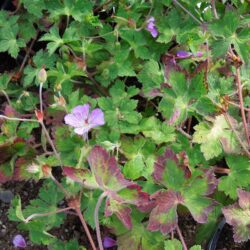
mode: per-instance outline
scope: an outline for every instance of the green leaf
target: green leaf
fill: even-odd
[[[20,50],[20,48],[25,47],[26,44],[25,43],[23,39],[19,38],[17,39],[18,26],[16,25],[15,25],[11,28],[5,28],[1,29],[0,34],[0,52],[4,52],[6,51],[14,58],[16,58],[17,57]]]
[[[143,160],[143,156],[139,154],[136,156],[131,160],[126,162],[123,168],[123,173],[125,177],[130,179],[134,180],[138,178],[143,175],[143,171],[145,167],[145,164]]]
[[[176,239],[172,239],[174,240],[166,240],[164,243],[164,249],[167,250],[182,250],[182,245],[180,241]]]
[[[212,124],[205,122],[200,123],[194,127],[195,131],[193,138],[193,142],[201,144],[201,150],[204,154],[205,158],[208,160],[218,156],[223,153],[223,147],[225,152],[235,153],[239,152],[239,145],[233,131],[231,129],[223,115],[217,116]],[[235,120],[234,123],[235,125]]]
[[[154,117],[149,117],[151,118],[146,118],[141,121],[140,125],[140,129],[144,135],[145,136],[151,138],[158,144],[164,143],[171,142],[175,140],[175,131],[174,127],[169,126],[164,123],[162,123],[157,119]]]
[[[144,64],[143,68],[137,77],[139,81],[143,84],[143,88],[146,93],[156,88],[160,88],[161,84],[164,82],[163,72],[162,71],[159,67],[159,64],[154,60],[152,59],[150,60]]]
[[[8,212],[8,218],[13,221],[19,221],[17,222],[24,221],[25,221],[25,219],[22,212],[21,200],[20,196],[16,196],[13,200],[12,199],[11,206]]]
[[[72,16],[75,20],[81,22],[85,19],[83,18],[91,13],[92,13],[92,4],[90,1],[84,0],[65,0],[62,2],[58,0],[53,0],[55,1],[50,1],[48,4],[48,8],[50,12],[50,17],[54,19],[59,19],[61,15],[62,16],[66,16],[68,17]]]
[[[249,178],[248,177],[250,173],[250,163],[248,158],[243,156],[236,156],[230,155],[232,156],[227,156],[226,159],[227,164],[230,169],[230,173],[226,176],[222,176],[220,179],[219,185],[218,187],[220,191],[224,191],[226,195],[229,195],[232,199],[236,199],[237,197],[237,191],[236,193],[237,188],[241,188],[248,187],[250,184]]]
[[[119,250],[137,249],[141,247],[141,249],[145,249],[156,250],[162,249],[162,242],[163,242],[160,234],[154,232],[150,232],[144,227],[143,223],[139,223],[137,222],[132,229],[123,234],[118,237],[118,242]]]
[[[43,14],[43,9],[45,9],[45,5],[44,0],[21,0],[21,4],[22,2],[25,8],[29,13],[34,15],[38,18],[41,18]]]
[[[8,74],[5,73],[1,75],[0,78],[0,90],[5,90],[8,86],[9,81],[10,83],[11,78]]]
[[[49,55],[51,55],[60,47],[64,44],[64,42],[60,35],[59,36],[59,31],[57,27],[55,26],[53,26],[49,31],[49,33],[47,33],[40,38],[40,41],[49,41],[48,45],[47,43],[47,48],[49,52]]]
[[[200,245],[196,245],[194,246],[193,246],[189,249],[192,250],[202,250],[202,249]]]

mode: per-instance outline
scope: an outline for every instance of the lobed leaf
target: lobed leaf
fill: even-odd
[[[222,208],[222,211],[226,219],[226,222],[232,226],[233,226],[233,230],[234,234],[233,237],[235,242],[239,242],[246,241],[250,239],[250,193],[246,191],[239,189],[238,188],[237,192],[239,199],[238,203],[235,203],[226,207]]]

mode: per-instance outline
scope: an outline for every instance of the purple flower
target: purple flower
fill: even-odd
[[[22,235],[19,234],[14,237],[12,243],[13,241],[13,244],[15,247],[24,248],[27,246],[26,243],[26,242]]]
[[[188,58],[193,55],[191,54],[193,53],[189,52],[180,50],[180,51],[177,52],[176,55],[177,58],[182,58],[180,59]]]
[[[158,31],[155,25],[155,19],[154,17],[150,17],[147,21],[147,29],[151,34],[155,39],[158,35]]]
[[[100,126],[105,124],[104,117],[104,115],[101,109],[95,109],[90,112],[90,107],[89,103],[84,105],[80,105],[75,107],[70,114],[67,114],[64,118],[66,124],[71,126],[74,128],[74,132],[79,135],[81,135],[86,139],[87,139],[87,135],[89,131],[93,128],[97,126]]]
[[[115,240],[110,237],[106,236],[105,238],[104,236],[103,243],[104,248],[110,248],[117,245],[117,244],[116,240]]]

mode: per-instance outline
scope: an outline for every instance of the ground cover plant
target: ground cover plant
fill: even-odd
[[[238,0],[227,1],[187,0],[112,1],[72,0],[15,0],[3,2],[0,14],[0,51],[2,56],[0,82],[0,185],[0,202],[11,201],[8,211],[9,224],[15,222],[16,230],[8,245],[0,234],[0,246],[4,249],[16,248],[66,250],[89,249],[127,249],[134,250],[205,249],[219,221],[223,218],[232,229],[234,242],[243,244],[250,239],[250,79],[249,75],[250,31],[250,1]],[[20,183],[32,183],[33,188],[25,200],[18,193],[12,198],[8,192],[9,185],[16,186]],[[68,220],[74,216],[80,224],[79,233],[85,237],[62,237],[58,233],[64,226],[68,231],[72,225]],[[189,240],[182,223],[190,219],[195,226],[193,238]]]

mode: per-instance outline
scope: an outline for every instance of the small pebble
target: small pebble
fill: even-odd
[[[3,190],[1,191],[0,192],[0,200],[6,203],[10,203],[13,197],[14,197],[13,193],[9,190]]]

